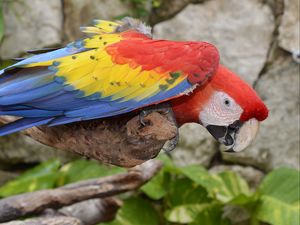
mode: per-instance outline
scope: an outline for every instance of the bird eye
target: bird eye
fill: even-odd
[[[230,106],[230,100],[229,99],[225,99],[224,102],[224,103],[226,106]]]

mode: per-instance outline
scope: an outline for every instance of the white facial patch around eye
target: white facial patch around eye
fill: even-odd
[[[227,126],[231,124],[235,121],[239,119],[243,111],[242,109],[230,96],[223,92],[219,91],[219,92],[214,93],[210,99],[204,107],[199,116],[201,121],[204,126],[208,125]]]

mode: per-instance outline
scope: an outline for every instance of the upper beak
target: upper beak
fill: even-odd
[[[250,145],[250,144],[255,138],[258,131],[259,125],[259,123],[255,118],[251,119],[246,122],[236,121],[228,126],[220,126],[210,125],[206,126],[207,129],[215,139],[226,146],[227,146],[227,152],[239,152],[243,150]]]

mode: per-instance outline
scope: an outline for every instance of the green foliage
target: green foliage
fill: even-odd
[[[261,220],[267,222],[271,224],[282,225],[299,225],[300,215],[300,197],[299,182],[300,172],[289,168],[282,168],[271,172],[263,181],[259,188],[260,196],[261,194],[260,202],[257,209],[257,217]]]
[[[229,207],[234,208],[239,208],[247,213],[246,223],[253,225],[261,224],[259,222],[266,222],[273,225],[299,225],[299,201],[300,182],[299,178],[300,174],[297,170],[284,168],[275,170],[266,176],[264,180],[256,192],[251,192],[247,183],[243,178],[231,171],[226,171],[216,174],[211,174],[205,169],[198,166],[176,167],[172,163],[166,156],[160,157],[164,162],[165,166],[153,179],[142,187],[138,199],[148,199],[148,201],[143,200],[154,218],[160,217],[160,223],[155,223],[151,220],[155,224],[182,224],[197,225],[201,224],[206,225],[229,225],[234,224],[229,218],[239,217],[239,214],[231,214],[225,213],[224,209]],[[111,222],[109,225],[137,224],[133,220],[148,212],[141,207],[131,208],[125,204],[119,211],[115,221]],[[139,224],[147,224],[148,219],[144,218]],[[149,204],[153,205],[152,209]],[[145,194],[147,198],[143,197]]]
[[[115,220],[109,223],[102,223],[101,225],[175,225],[185,224],[194,225],[233,225],[232,219],[241,216],[233,211],[228,213],[228,209],[239,209],[246,213],[244,220],[245,224],[257,225],[263,222],[273,225],[299,225],[300,199],[300,172],[294,169],[286,168],[277,169],[268,174],[255,192],[250,191],[247,182],[241,177],[231,171],[226,171],[216,174],[211,174],[204,168],[197,166],[176,167],[165,154],[159,157],[164,163],[164,167],[152,180],[143,186],[133,195],[124,195],[124,204],[118,212]],[[120,168],[103,166],[94,161],[77,160],[62,166],[56,159],[42,164],[26,172],[14,180],[0,187],[0,196],[5,197],[25,192],[51,188],[82,180],[115,174],[125,171]]]
[[[68,183],[71,183],[83,180],[100,177],[112,175],[118,173],[125,172],[125,169],[124,169],[117,167],[111,167],[105,166],[100,164],[95,161],[80,160],[76,160],[61,167],[60,171],[60,175],[58,181],[58,186],[61,186]]]
[[[74,182],[93,178],[106,176],[126,171],[121,168],[104,166],[94,161],[81,160],[77,160],[62,166],[58,160],[52,160],[47,162],[46,162],[39,165],[21,175],[14,180],[7,183],[0,188],[0,197],[6,197],[26,192],[30,192],[43,189],[48,189]]]
[[[7,60],[1,61],[0,59],[0,70],[5,68],[15,63],[15,61],[13,60]]]
[[[117,215],[114,221],[109,223],[104,223],[107,225],[155,225],[159,224],[159,218],[157,213],[153,206],[147,201],[141,198],[130,198],[126,200],[125,199],[123,207],[119,210]]]
[[[150,14],[152,9],[159,8],[161,5],[162,0],[151,0],[153,1],[145,0],[121,0],[121,1],[129,3],[132,6],[134,15],[132,15],[133,17],[138,18],[145,20],[149,17]]]
[[[26,192],[30,192],[43,189],[51,188],[55,186],[55,183],[59,175],[58,172],[57,174],[60,164],[57,160],[53,160],[40,165],[26,172],[25,173],[14,180],[5,184],[5,185],[0,188],[0,196],[2,197],[6,197]]]

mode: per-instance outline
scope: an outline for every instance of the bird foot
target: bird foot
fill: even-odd
[[[147,122],[145,121],[145,117],[153,112],[157,112],[164,115],[168,115],[168,119],[175,123],[177,126],[177,123],[172,109],[169,103],[163,103],[156,105],[147,107],[142,110],[139,115],[139,120],[142,125],[145,126],[147,125]],[[178,143],[179,139],[179,134],[177,129],[177,131],[176,136],[173,138],[167,141],[162,149],[163,150],[168,153],[175,149]]]
[[[173,109],[171,109],[169,104],[168,103],[165,103],[157,105],[147,107],[141,110],[140,114],[139,115],[139,120],[142,125],[145,126],[147,125],[145,119],[145,117],[153,112],[157,112],[164,115],[166,115]]]

